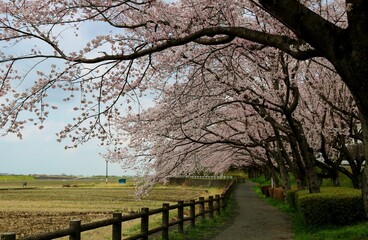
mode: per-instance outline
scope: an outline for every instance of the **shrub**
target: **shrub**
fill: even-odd
[[[251,181],[256,183],[263,184],[270,184],[270,182],[265,179],[264,175],[259,176],[258,178],[254,178],[250,179]]]
[[[344,225],[363,220],[365,219],[363,203],[360,190],[348,188],[334,187],[328,187],[326,188],[321,188],[321,193],[310,194],[306,191],[300,191],[296,193],[295,203],[297,207],[298,212],[305,223],[312,225]]]

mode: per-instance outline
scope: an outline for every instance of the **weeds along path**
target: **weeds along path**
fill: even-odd
[[[252,240],[289,240],[293,239],[293,236],[290,216],[271,206],[261,199],[259,199],[252,188],[256,184],[249,182],[238,185],[232,197],[235,202],[234,210],[235,212],[233,220],[229,226],[224,228],[219,235],[211,238],[215,240],[245,240],[243,239]]]

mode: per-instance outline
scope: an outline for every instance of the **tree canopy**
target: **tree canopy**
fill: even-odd
[[[133,165],[140,159],[138,166],[144,165],[163,175],[186,173],[208,168],[217,173],[231,166],[262,164],[273,174],[279,173],[284,188],[288,189],[288,172],[292,172],[298,181],[299,188],[308,187],[313,192],[319,192],[319,178],[343,173],[351,178],[355,187],[362,187],[368,210],[368,168],[361,172],[363,161],[368,155],[368,82],[366,78],[368,71],[368,29],[367,22],[368,2],[361,0],[336,0],[332,1],[310,0],[257,0],[207,1],[189,0],[172,1],[148,0],[96,0],[40,1],[0,0],[1,85],[0,90],[0,126],[4,134],[14,133],[21,137],[22,130],[29,121],[40,128],[51,111],[57,111],[59,101],[76,101],[74,109],[77,115],[58,135],[58,140],[71,139],[72,147],[96,137],[103,143],[112,147],[107,157],[114,160],[130,159]],[[157,104],[154,108],[137,112],[131,103],[152,91]],[[347,172],[339,166],[342,160],[347,160],[354,171]],[[91,31],[88,39],[80,38],[82,31]],[[353,148],[363,141],[363,149]],[[123,148],[127,142],[131,150]],[[317,167],[323,170],[317,174]]]

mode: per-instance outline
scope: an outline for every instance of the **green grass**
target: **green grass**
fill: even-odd
[[[221,228],[225,226],[229,222],[233,216],[233,208],[234,206],[232,201],[230,198],[226,209],[222,211],[220,215],[215,214],[215,218],[211,219],[207,218],[202,220],[197,220],[195,228],[191,228],[190,226],[185,227],[184,233],[182,234],[176,231],[169,231],[169,240],[187,240],[210,239],[217,234],[221,233]],[[158,236],[157,240],[161,240],[162,238]]]
[[[271,183],[271,181],[270,180],[266,180],[264,176],[264,175],[259,176],[261,177],[250,179],[252,182],[258,183],[262,185],[270,185]]]
[[[295,216],[293,218],[293,228],[296,240],[348,240],[346,239],[353,240],[368,240],[368,222],[365,222],[349,226],[329,226],[319,227],[313,226],[315,227],[306,226],[303,222]]]
[[[0,181],[15,181],[13,180],[21,181],[34,180],[34,177],[33,176],[25,175],[0,175]]]
[[[282,211],[290,214],[294,214],[294,209],[289,205],[286,203],[272,198],[266,197],[261,193],[261,190],[259,186],[256,186],[253,188],[256,193],[258,197],[266,201],[271,205],[277,208]]]
[[[339,178],[340,186],[343,187],[348,187],[353,188],[353,185],[351,181],[347,176],[340,173]],[[251,179],[251,181],[264,185],[270,185],[271,183],[271,181],[265,179],[264,175],[259,176],[261,177]],[[331,179],[323,179],[323,181],[321,187],[328,187],[333,186]],[[291,174],[289,174],[290,182],[291,186],[294,186],[295,188],[296,182],[294,176]]]
[[[26,182],[28,188],[60,188],[66,185],[72,185],[80,187],[112,187],[110,186],[117,187],[123,187],[132,186],[135,180],[131,179],[127,179],[127,184],[119,184],[117,180],[110,178],[108,184],[105,183],[105,179],[90,178],[86,179],[82,178],[78,179],[79,178],[71,179],[73,178],[63,179],[36,179],[31,176],[24,176],[26,175],[20,176],[11,175],[7,176],[0,176],[0,189],[15,188],[23,188],[23,183]]]
[[[339,176],[339,180],[341,188],[342,187],[348,187],[353,188],[353,185],[351,180],[345,175],[340,173]],[[322,185],[320,186],[325,187],[333,186],[331,179],[323,179]]]

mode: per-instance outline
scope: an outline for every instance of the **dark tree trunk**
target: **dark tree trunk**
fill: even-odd
[[[278,176],[276,167],[273,164],[269,155],[267,155],[268,160],[266,165],[269,172],[269,175],[271,182],[272,183],[277,186],[278,185],[280,185],[280,180]]]
[[[297,187],[298,190],[302,190],[306,189],[307,185],[307,182],[305,169],[305,165],[301,157],[300,152],[298,149],[297,143],[294,137],[290,136],[288,136],[290,145],[292,151],[293,159],[293,163],[291,164],[292,168],[292,172],[294,173],[296,179]]]
[[[342,78],[349,88],[354,97],[361,114],[361,123],[363,135],[363,146],[365,159],[368,159],[368,40],[368,26],[367,21],[365,24],[365,34],[357,35],[359,34],[352,34],[350,38],[352,42],[351,48],[352,48],[350,55],[342,60],[337,61],[336,68]],[[368,218],[368,168],[366,163],[365,165],[362,174],[361,182],[362,194],[366,215]]]
[[[291,190],[290,178],[289,177],[288,170],[286,165],[286,161],[289,165],[290,162],[288,154],[287,154],[282,141],[281,138],[280,133],[277,128],[273,127],[274,132],[276,137],[277,149],[277,154],[276,158],[278,159],[278,163],[280,168],[280,172],[282,183],[283,188],[285,192],[286,193]]]
[[[316,169],[316,166],[315,157],[313,153],[313,150],[309,145],[305,137],[305,136],[304,132],[300,123],[291,116],[291,114],[286,114],[286,117],[290,127],[297,142],[299,147],[300,152],[305,164],[305,168],[308,182],[308,185],[310,193],[319,193],[320,191],[320,184],[318,176]]]
[[[364,167],[361,178],[362,197],[363,197],[364,206],[366,213],[367,218],[368,216],[368,169],[367,164],[368,166],[367,162],[364,166]],[[365,159],[368,159],[368,123],[367,118],[364,117],[362,121],[363,139],[363,144]]]
[[[282,186],[285,192],[286,193],[291,190],[290,180],[287,169],[284,163],[280,165],[280,173],[282,184]]]
[[[332,169],[331,177],[332,185],[335,186],[340,186],[339,174],[336,170]]]

